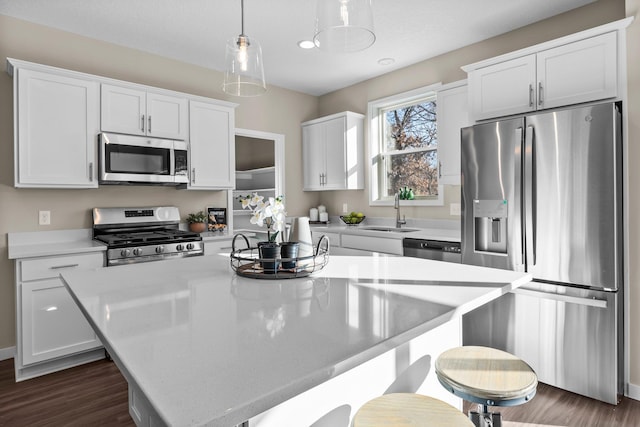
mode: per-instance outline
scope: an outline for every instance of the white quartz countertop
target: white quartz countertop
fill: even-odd
[[[7,237],[8,243],[8,259],[18,259],[34,257],[53,256],[101,251],[103,252],[107,250],[107,245],[101,242],[93,240],[91,229],[72,229],[68,230],[63,230],[28,232],[22,232],[8,233]],[[227,232],[205,232],[201,234],[203,241],[231,240],[234,236]]]
[[[129,383],[133,382],[145,395],[154,409],[167,424],[176,426],[199,425],[227,426],[237,424],[424,333],[529,281],[529,274],[413,258],[378,256],[332,256],[325,269],[306,278],[275,280],[257,280],[237,276],[230,267],[228,257],[208,256],[62,273],[63,280]]]
[[[8,259],[14,259],[71,254],[106,251],[107,247],[105,244],[92,240],[91,229],[77,229],[75,230],[61,230],[38,232],[24,232],[8,233],[7,237],[8,243]]]
[[[376,227],[385,227],[382,225],[365,223],[355,226],[348,226],[339,222],[335,222],[327,224],[311,224],[312,231],[319,234],[328,233],[346,234],[368,236],[381,238],[398,239],[400,240],[406,237],[411,238],[452,242],[461,242],[461,234],[459,229],[455,229],[431,227],[425,227],[403,226],[400,231],[393,230],[393,226],[389,226],[390,231],[380,231],[370,229]]]

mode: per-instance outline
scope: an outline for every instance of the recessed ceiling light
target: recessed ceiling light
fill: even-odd
[[[311,49],[315,47],[315,45],[313,41],[309,40],[302,40],[298,42],[298,46],[303,49]]]
[[[378,64],[384,66],[390,65],[394,63],[396,61],[392,58],[383,58],[378,60]]]

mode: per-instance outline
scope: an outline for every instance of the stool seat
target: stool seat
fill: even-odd
[[[448,350],[441,354],[435,364],[435,372],[441,384],[450,392],[468,401],[490,406],[512,406],[522,404],[535,396],[538,381],[535,373],[528,364],[512,354],[492,348],[476,346],[463,346]]]
[[[452,427],[474,427],[469,418],[452,406],[440,400],[426,396],[412,393],[391,393],[373,399],[364,404],[358,411],[353,419],[352,427],[394,426],[399,427],[405,426],[422,427],[439,427],[443,426]]]

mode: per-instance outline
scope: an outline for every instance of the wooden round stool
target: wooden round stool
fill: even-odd
[[[438,357],[435,364],[435,371],[439,381],[448,391],[465,400],[479,404],[477,412],[470,411],[469,416],[476,426],[490,426],[497,427],[501,426],[500,414],[488,412],[488,406],[513,406],[522,404],[530,400],[535,396],[537,384],[537,376],[528,364],[512,354],[492,348],[475,346],[464,346],[447,350]]]
[[[373,399],[364,404],[358,411],[353,419],[352,427],[408,426],[417,427],[438,427],[442,426],[453,427],[473,427],[473,423],[464,414],[445,402],[427,396],[411,393],[391,393]]]

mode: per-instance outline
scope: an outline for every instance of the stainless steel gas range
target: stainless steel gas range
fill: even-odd
[[[144,207],[142,208],[93,208],[93,238],[107,244],[107,266],[111,266],[184,257],[204,255],[204,247],[200,234],[179,229],[180,215],[177,207]]]

